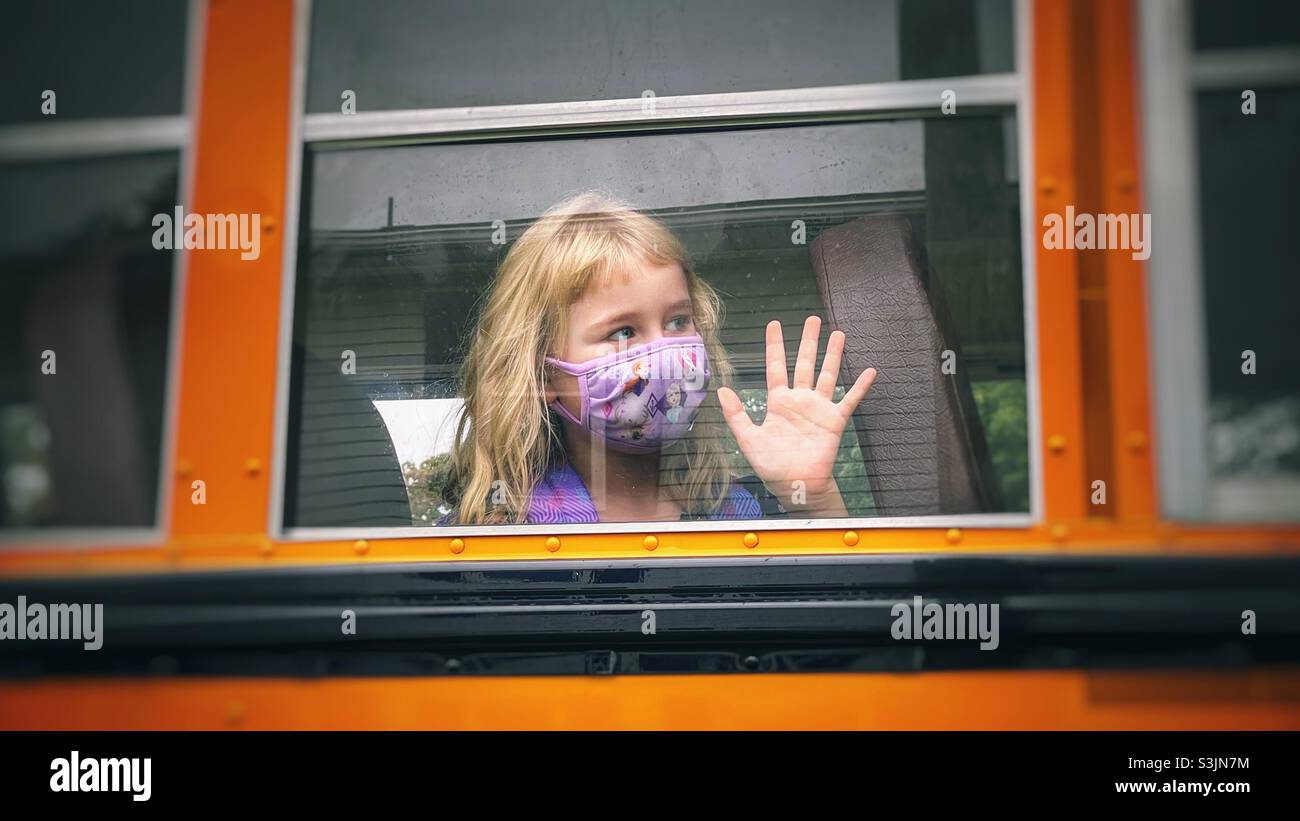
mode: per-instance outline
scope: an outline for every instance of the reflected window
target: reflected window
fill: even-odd
[[[178,153],[0,166],[0,341],[0,526],[7,528],[70,527],[149,527],[156,523],[172,291],[173,253],[152,248],[152,215],[171,211],[177,201]]]

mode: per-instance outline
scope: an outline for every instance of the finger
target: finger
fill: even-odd
[[[833,400],[835,387],[839,377],[842,355],[845,343],[845,334],[841,331],[835,330],[830,335],[821,371],[816,386],[816,392],[826,398]]]
[[[781,388],[788,387],[786,364],[786,357],[782,329],[779,321],[773,320],[766,326],[766,366],[767,386],[768,392]]]
[[[750,430],[756,426],[750,418],[737,394],[731,388],[723,387],[717,390],[720,406],[725,420],[739,443],[746,439]]]
[[[845,396],[838,404],[846,417],[852,414],[858,405],[866,395],[877,376],[876,368],[869,368],[861,373],[853,385],[848,391]]]
[[[821,323],[820,318],[814,315],[807,318],[804,325],[801,341],[795,364],[793,387],[812,389],[818,346],[818,340]]]

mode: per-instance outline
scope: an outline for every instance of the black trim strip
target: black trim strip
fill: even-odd
[[[1280,557],[1178,557],[919,554],[869,557],[833,563],[784,558],[740,563],[684,562],[580,563],[562,567],[419,564],[306,568],[0,582],[0,602],[104,603],[104,648],[90,653],[73,641],[0,641],[0,676],[179,674],[252,676],[677,673],[698,672],[1172,667],[1235,667],[1300,663],[1300,559]],[[977,640],[895,640],[891,607],[916,595],[928,602],[999,605],[998,648],[980,651]],[[1257,634],[1242,635],[1242,611],[1255,611]],[[342,634],[342,611],[355,612],[357,633]],[[655,634],[642,633],[644,611],[654,611]]]

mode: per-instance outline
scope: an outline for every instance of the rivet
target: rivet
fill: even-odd
[[[243,721],[245,714],[245,708],[243,704],[239,702],[233,701],[227,703],[226,707],[225,716],[227,724],[232,726],[239,725]]]
[[[262,465],[261,460],[255,457],[249,457],[244,464],[245,471],[251,476],[256,476],[261,471]]]
[[[451,542],[449,548],[453,554],[461,554],[465,549],[465,543],[463,539],[459,538],[454,538]]]
[[[947,542],[954,545],[960,542],[962,538],[962,533],[960,529],[956,528],[949,528],[946,532],[945,537]]]
[[[1133,172],[1129,170],[1125,170],[1118,174],[1116,179],[1117,185],[1120,191],[1125,193],[1129,193],[1133,191],[1135,187],[1135,178]]]
[[[1069,530],[1068,526],[1062,523],[1058,523],[1053,525],[1050,532],[1052,539],[1059,542],[1066,540],[1069,534]]]
[[[748,548],[752,548],[756,547],[759,541],[759,538],[756,533],[750,532],[744,535],[742,540],[744,545]]]
[[[369,546],[367,541],[363,539],[354,541],[354,551],[359,555],[363,555],[367,553],[369,549]]]
[[[1061,453],[1065,448],[1066,444],[1066,440],[1064,436],[1059,434],[1055,434],[1050,436],[1047,443],[1050,450],[1054,453]]]
[[[560,548],[560,540],[556,537],[552,536],[547,538],[545,545],[546,549],[550,552],[557,552]]]
[[[749,655],[744,658],[743,663],[744,667],[750,670],[757,670],[760,665],[760,660],[757,656]]]
[[[263,232],[268,234],[274,232],[277,226],[277,222],[274,216],[268,215],[262,215],[261,223],[262,223]]]
[[[259,551],[262,556],[267,557],[273,555],[274,547],[271,541],[267,539],[262,539],[259,545]]]
[[[1145,448],[1147,440],[1145,434],[1141,431],[1131,431],[1127,437],[1127,443],[1130,450],[1137,452]]]
[[[643,545],[646,550],[653,551],[658,547],[659,541],[657,537],[653,535],[646,535],[643,540]]]
[[[1043,194],[1048,195],[1055,193],[1057,186],[1057,181],[1052,177],[1046,176],[1040,179],[1040,190]]]
[[[849,546],[855,546],[859,541],[859,536],[857,532],[852,530],[844,532],[842,538],[844,543]]]
[[[190,476],[193,468],[191,462],[186,459],[179,459],[176,464],[176,474],[180,477],[186,477]]]

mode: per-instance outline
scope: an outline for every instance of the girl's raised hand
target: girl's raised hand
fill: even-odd
[[[821,320],[811,315],[806,320],[794,370],[793,387],[788,383],[782,325],[775,319],[766,326],[767,415],[761,425],[753,424],[737,394],[729,388],[719,388],[718,396],[722,412],[745,457],[758,476],[789,510],[805,509],[824,515],[847,515],[832,474],[842,434],[851,415],[868,392],[878,372],[872,367],[863,371],[838,404],[833,398],[846,337],[839,329],[831,333],[820,373],[813,385]]]

